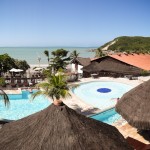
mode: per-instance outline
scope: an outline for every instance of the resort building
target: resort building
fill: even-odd
[[[92,75],[90,74],[96,73],[102,76],[116,76],[133,75],[133,76],[144,75],[150,72],[150,55],[148,54],[128,54],[120,53],[118,54],[114,54],[99,58],[93,59],[90,64],[84,67],[83,68],[83,75],[84,77],[88,77]]]
[[[71,64],[71,69],[72,67],[71,71],[77,73],[82,74],[83,72],[82,68],[85,66],[89,65],[90,63],[91,65],[91,59],[90,58],[86,58],[78,57],[72,61]]]

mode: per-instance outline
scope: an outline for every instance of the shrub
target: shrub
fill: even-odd
[[[5,79],[2,77],[0,77],[0,86],[4,86],[6,83],[5,84]]]

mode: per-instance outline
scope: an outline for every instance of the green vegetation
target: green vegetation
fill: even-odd
[[[50,59],[49,55],[49,51],[47,50],[45,50],[44,53],[47,58],[48,64],[49,64]]]
[[[95,57],[103,57],[107,54],[104,54],[102,50],[99,48],[96,50],[96,54]]]
[[[1,72],[0,76],[3,72],[4,73],[8,71],[13,68],[17,68],[21,69],[25,71],[29,68],[30,68],[30,67],[26,61],[24,60],[18,60],[11,57],[7,54],[4,54],[0,55],[0,74]]]
[[[61,69],[65,69],[67,64],[68,64],[68,62],[70,59],[70,57],[67,57],[68,51],[67,51],[63,49],[58,49],[56,50],[51,52],[51,53],[53,56],[51,59],[51,66],[54,70],[54,72],[57,72],[61,67]]]
[[[150,53],[150,37],[143,37],[137,36],[131,37],[127,36],[123,36],[121,37],[115,38],[113,41],[116,41],[116,42],[108,47],[108,50],[110,50],[118,52],[136,53]],[[112,42],[111,40],[110,42],[107,43],[100,47],[98,48],[102,50],[104,47],[108,45]]]
[[[75,59],[79,56],[80,52],[79,54],[75,49],[70,55],[70,57],[71,61]]]
[[[62,98],[67,98],[65,97],[71,96],[69,92],[69,87],[66,81],[66,77],[60,73],[61,74],[55,75],[49,75],[51,76],[47,77],[47,81],[37,84],[37,87],[41,89],[41,90],[38,91],[32,95],[33,100],[36,96],[43,95],[47,97],[52,98],[53,101],[58,101]]]
[[[11,58],[8,54],[3,54],[1,55],[0,56],[0,71],[2,72],[6,72],[11,69],[16,67],[15,63],[15,59]]]
[[[5,84],[5,79],[2,77],[0,77],[0,86],[4,86],[6,83]]]
[[[15,64],[17,69],[18,68],[24,70],[24,73],[29,67],[30,69],[30,67],[26,61],[25,60],[21,60],[15,59]]]
[[[68,55],[68,51],[63,49],[58,49],[56,50],[51,52],[52,57],[50,59],[49,51],[47,50],[44,51],[45,56],[46,56],[48,61],[49,67],[46,68],[52,73],[56,72],[60,69],[65,69],[66,67],[67,64],[68,66],[70,59],[71,61],[75,59],[79,56],[79,54],[75,49],[71,54],[70,52],[70,56],[66,56]],[[49,72],[45,71],[46,74]]]
[[[148,76],[150,74],[149,71],[143,70],[141,73],[142,76]]]

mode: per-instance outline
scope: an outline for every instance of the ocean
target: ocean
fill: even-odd
[[[98,47],[0,47],[0,55],[6,53],[11,57],[15,59],[24,60],[26,60],[29,65],[35,65],[39,64],[38,57],[42,58],[41,59],[40,64],[41,66],[47,64],[47,58],[44,53],[45,50],[48,50],[50,54],[50,57],[52,57],[51,52],[58,49],[62,48],[69,51],[68,53],[68,57],[69,55],[73,50],[77,50],[77,52],[81,54],[78,55],[81,57],[93,57],[95,56],[95,52],[91,52],[91,50],[89,53],[89,50],[95,49]]]

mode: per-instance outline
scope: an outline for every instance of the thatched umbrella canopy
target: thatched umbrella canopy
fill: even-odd
[[[4,125],[0,132],[0,150],[59,150],[57,149],[66,150],[105,150],[128,150],[132,149],[126,142],[122,135],[118,131],[115,127],[106,124],[92,119],[79,114],[65,105],[63,106],[56,106],[52,104],[47,108],[39,112],[17,121],[12,122]]]
[[[148,81],[141,84],[131,90],[125,94],[123,96],[119,101],[116,106],[116,111],[120,114],[121,114],[124,119],[128,121],[129,124],[139,129],[148,130],[146,129],[150,130],[150,80],[148,80]]]

